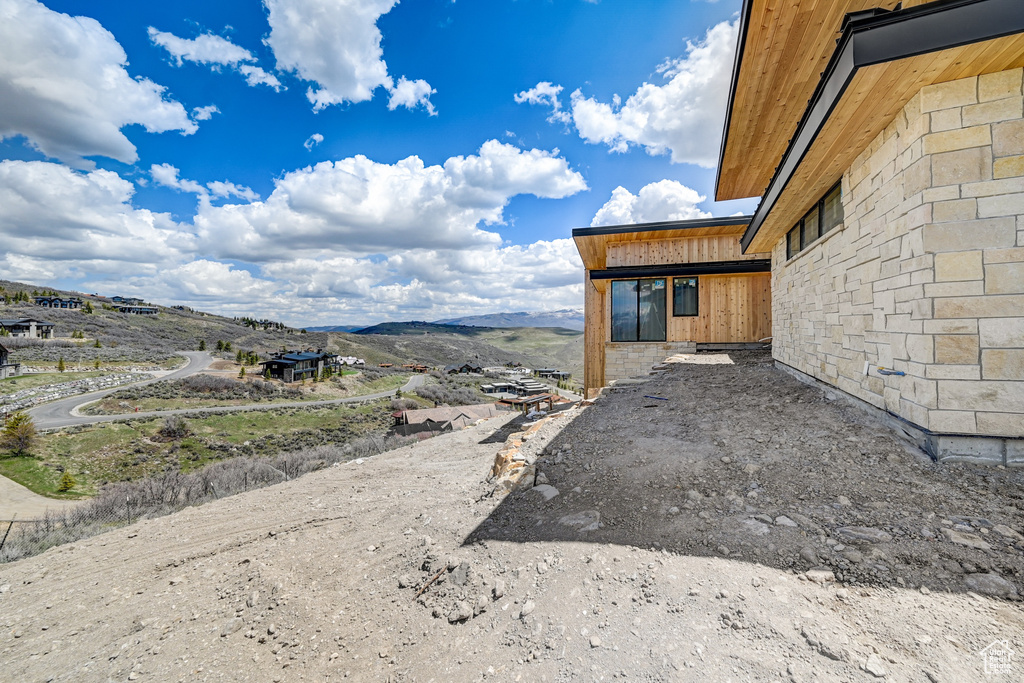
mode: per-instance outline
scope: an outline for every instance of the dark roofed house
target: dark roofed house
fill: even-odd
[[[445,374],[454,374],[483,373],[483,368],[478,364],[467,362],[462,364],[453,364],[445,366],[444,371]]]
[[[53,338],[54,324],[49,322],[28,318],[30,319],[0,319],[0,329],[12,337],[34,338],[49,339]]]
[[[45,296],[36,296],[34,299],[36,305],[47,308],[74,309],[80,309],[83,305],[82,299],[75,297]]]
[[[420,433],[435,433],[451,431],[467,427],[480,420],[496,416],[500,409],[496,404],[488,403],[483,404],[402,411],[395,413],[395,432],[404,436]]]
[[[317,350],[316,352],[310,351],[277,353],[275,357],[260,363],[264,368],[264,373],[275,379],[279,379],[285,382],[292,382],[316,378],[326,369],[338,369],[340,365],[339,356]]]
[[[9,350],[0,343],[0,379],[4,379],[16,376],[20,374],[20,364],[9,362]]]
[[[129,305],[115,305],[114,308],[120,313],[136,315],[157,315],[159,312],[158,308],[154,306],[134,305]]]
[[[111,301],[116,304],[120,304],[128,306],[139,306],[145,304],[144,299],[135,297],[129,297],[115,296],[110,298]]]

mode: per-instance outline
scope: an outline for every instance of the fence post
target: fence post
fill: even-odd
[[[11,529],[16,518],[16,512],[12,517],[12,519],[9,524],[7,531],[6,531],[2,540],[0,540],[0,551],[1,553],[5,543]]]
[[[126,508],[128,524],[130,525],[132,522],[130,506],[130,496],[126,496]]]

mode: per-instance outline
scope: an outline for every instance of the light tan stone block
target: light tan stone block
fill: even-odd
[[[946,109],[935,111],[930,114],[930,132],[938,132],[962,128],[963,126],[960,107]]]
[[[934,202],[945,201],[959,198],[960,194],[959,187],[954,185],[953,186],[937,187],[926,189],[922,194],[922,200],[925,202]]]
[[[934,344],[932,335],[916,334],[908,334],[906,341],[906,346],[909,360],[922,363],[930,363],[934,362]]]
[[[928,320],[924,321],[924,333],[929,334],[978,334],[979,321],[975,319],[966,319],[962,320],[948,319],[942,319],[940,320]]]
[[[969,381],[950,380],[938,382],[938,394],[939,408],[945,410],[964,410],[1019,413],[1024,413],[1024,382],[992,381],[987,380]],[[1016,419],[1021,419],[1019,414]]]
[[[952,297],[979,296],[985,294],[985,283],[981,280],[972,280],[970,281],[946,282],[925,285],[925,296],[930,299],[935,298]]]
[[[911,196],[932,186],[931,163],[931,157],[925,157],[918,160],[907,169],[904,174],[904,189],[906,196]]]
[[[930,157],[932,170],[932,186],[940,186],[984,181],[992,178],[992,152],[990,146],[982,146],[935,154]],[[929,160],[926,156],[923,161]]]
[[[962,197],[988,197],[1019,193],[1024,192],[1024,178],[1014,177],[995,180],[984,181],[977,183],[970,183],[961,185],[960,191]]]
[[[999,179],[1024,176],[1024,154],[1000,158],[995,160],[993,170],[993,178]]]
[[[1002,295],[998,296],[977,296],[934,299],[934,312],[935,318],[998,318],[1005,317],[1010,318],[1019,316],[1024,309],[1024,295]]]
[[[926,370],[925,376],[929,379],[940,380],[948,380],[952,379],[961,380],[976,380],[981,379],[981,369],[979,365],[974,364],[972,365],[929,365]]]
[[[993,219],[943,223],[926,225],[923,229],[923,247],[925,251],[935,253],[939,252],[966,251],[976,249],[1013,247],[1016,243],[1016,228],[1014,218],[991,218]]]
[[[980,75],[978,81],[978,99],[982,102],[1001,99],[1022,94],[1022,69],[1018,68],[999,72]]]
[[[984,348],[1024,348],[1024,317],[1008,317],[1002,318],[985,319],[978,321],[978,325],[981,345]],[[1024,315],[1023,309],[1018,315]]]
[[[945,433],[972,434],[976,432],[977,426],[974,412],[968,411],[954,411],[932,410],[929,415],[929,429],[936,432]]]
[[[977,103],[977,77],[971,77],[927,86],[920,90],[921,104],[921,112],[924,113]]]
[[[995,436],[1016,437],[1024,436],[1024,421],[1018,413],[977,412],[976,417],[978,428],[978,433]]]
[[[903,398],[901,398],[899,404],[899,415],[910,422],[924,429],[929,429],[930,411],[925,407]]]
[[[984,146],[992,144],[990,125],[982,125],[935,133],[927,135],[923,138],[923,150],[925,154],[935,154],[968,148]]]
[[[977,199],[971,198],[967,199],[962,199],[933,203],[933,220],[936,222],[946,222],[972,220],[977,218]]]
[[[947,252],[935,254],[935,278],[937,282],[980,280],[984,277],[981,251],[965,251],[961,252]]]
[[[987,380],[1013,380],[1020,381],[1024,380],[1024,349],[987,349],[982,351],[982,377]]]
[[[972,126],[1010,120],[1019,119],[1024,115],[1024,100],[1020,96],[1016,96],[963,107],[962,112],[963,126]]]
[[[1013,121],[1000,122],[992,125],[992,135],[993,153],[995,157],[1001,157],[1020,154],[1024,154],[1024,118]]]
[[[934,335],[935,353],[935,362],[942,364],[962,365],[977,364],[979,351],[979,339],[977,335]]]
[[[1015,216],[1020,214],[1024,214],[1024,193],[1015,193],[989,197],[983,197],[978,199],[978,214],[980,218],[988,218],[1002,216]]]
[[[1018,262],[1014,263],[1008,263],[990,264],[985,267],[986,276],[985,281],[986,294],[1011,294],[1024,293],[1024,263]]]

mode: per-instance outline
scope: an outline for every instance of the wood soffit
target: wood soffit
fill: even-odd
[[[833,82],[825,80],[808,108],[806,116],[764,192],[764,196],[743,240],[745,253],[769,250],[825,191],[839,179],[878,134],[888,126],[913,97],[925,86],[1024,66],[1024,33],[1019,32],[995,38],[889,60],[869,60],[863,67],[852,61],[844,66],[842,56],[838,51],[828,76]],[[1012,13],[1014,0],[987,0],[989,8],[999,6]],[[960,10],[978,9],[983,3],[965,3]],[[867,39],[877,44],[867,46],[878,51],[878,39],[868,34]],[[849,43],[847,53],[857,52],[857,43]],[[997,23],[1013,31],[1012,21]],[[931,36],[937,32],[918,29],[919,34]],[[900,45],[881,49],[898,53]],[[955,2],[932,3],[953,8]],[[965,23],[952,26],[953,33]],[[1015,22],[1020,24],[1024,14],[1020,14]],[[941,15],[935,12],[930,18],[934,20]]]
[[[890,11],[898,4],[897,0],[743,0],[740,31],[715,193],[716,201],[762,196],[792,138],[836,46],[843,20],[847,13],[879,8]],[[903,8],[925,4],[929,0],[903,0]]]

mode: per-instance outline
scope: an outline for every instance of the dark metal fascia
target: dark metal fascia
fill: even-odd
[[[656,277],[714,275],[771,272],[771,259],[754,259],[752,260],[644,266],[630,266],[588,271],[589,279],[595,280],[622,279]]]
[[[721,173],[727,142],[735,94],[742,61],[752,8],[754,0],[744,0],[740,13],[740,24],[738,30],[737,48],[735,53],[729,95],[727,101],[727,109],[725,115],[724,126],[720,148],[718,167],[715,179],[714,196],[717,201]]]
[[[1024,32],[1024,11],[1021,0],[943,0],[903,10],[898,10],[848,23],[792,140],[741,240],[741,248],[745,251],[784,190],[859,69],[866,66],[907,58]]]
[[[753,216],[745,215],[737,216],[687,220],[683,221],[665,221],[648,223],[576,228],[572,228],[572,237],[579,237],[640,232],[652,232],[668,230],[682,230],[747,224]]]

